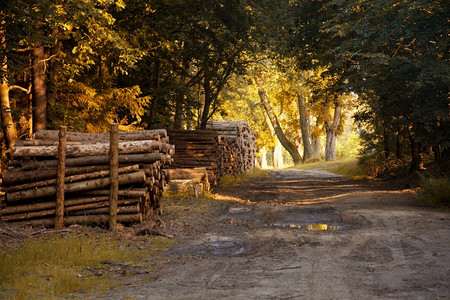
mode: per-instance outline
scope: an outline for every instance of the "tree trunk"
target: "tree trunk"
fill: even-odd
[[[273,149],[272,156],[273,168],[283,168],[284,165],[282,151],[282,146],[278,138],[275,146]]]
[[[314,152],[312,140],[311,135],[309,119],[309,114],[307,110],[305,96],[299,93],[297,93],[299,111],[300,119],[300,126],[302,134],[303,146],[303,162],[307,161],[314,158]]]
[[[398,129],[396,143],[396,156],[398,159],[402,159],[404,154],[403,153],[403,144],[404,136],[403,138],[404,132],[404,126],[399,124]]]
[[[5,78],[1,79],[0,87],[1,105],[0,110],[1,108],[2,115],[1,115],[4,128],[5,135],[7,144],[6,145],[8,149],[14,147],[17,136],[15,125],[13,121],[11,112],[9,94],[10,89],[7,83]]]
[[[275,133],[282,145],[289,153],[293,159],[294,164],[302,164],[302,158],[295,144],[288,140],[288,139],[284,133],[278,120],[268,100],[268,97],[264,89],[260,88],[258,91],[261,102],[262,107],[264,108],[269,118],[274,129]]]
[[[390,155],[389,137],[389,133],[387,128],[383,125],[383,137],[384,149],[384,153],[385,159],[388,159]]]
[[[313,138],[313,144],[314,154],[313,156],[315,160],[319,160],[321,157],[322,145],[321,141],[321,137],[319,136],[317,136]]]
[[[180,129],[181,130],[183,126],[183,99],[184,95],[180,92],[180,93],[177,97],[175,110],[174,123],[173,129],[178,130],[176,129]]]
[[[2,124],[4,128],[4,135],[6,138],[6,147],[9,148],[15,147],[14,146],[17,135],[14,122],[13,121],[10,104],[9,94],[10,88],[7,77],[7,59],[6,55],[0,62],[1,66],[0,89],[0,108],[1,114]],[[5,31],[0,29],[0,51],[3,52],[2,55],[6,54],[6,41]],[[4,26],[3,22],[1,25]]]
[[[338,128],[340,121],[342,106],[338,103],[336,103],[335,106],[334,117],[333,121],[331,121],[327,122],[326,127],[327,127],[326,132],[326,140],[325,159],[326,161],[335,160],[336,160],[336,152],[335,148],[336,144],[336,132]]]
[[[267,155],[266,148],[264,147],[262,147],[259,152],[260,154],[260,164],[262,169],[266,169],[268,168],[267,161]]]
[[[424,169],[423,168],[423,156],[420,148],[420,144],[417,141],[414,136],[414,133],[412,129],[412,126],[408,126],[408,133],[410,141],[411,157],[410,173],[416,171]]]
[[[47,99],[48,97],[49,102],[52,101],[56,101],[57,84],[59,71],[61,70],[62,65],[61,60],[59,56],[61,51],[62,45],[62,43],[58,38],[55,42],[54,46],[52,47],[51,54],[52,57],[50,61],[48,88]],[[55,30],[53,34],[57,35],[57,30]]]
[[[209,116],[210,107],[213,100],[212,96],[213,97],[211,89],[210,81],[206,79],[205,79],[203,83],[204,93],[204,103],[201,116],[200,129],[204,130],[206,127]]]
[[[150,107],[150,110],[148,111],[149,121],[149,127],[151,128],[155,128],[156,120],[156,116],[157,106],[159,98],[160,88],[160,62],[156,60],[154,68],[154,75],[153,88],[154,90],[152,100]]]
[[[41,129],[46,129],[46,120],[47,98],[47,88],[46,84],[45,63],[44,61],[45,57],[44,48],[42,45],[38,45],[33,49],[32,54],[34,58],[33,67],[33,84],[32,88],[33,98],[33,121],[34,131]]]

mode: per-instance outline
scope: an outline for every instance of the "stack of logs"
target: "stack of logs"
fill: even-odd
[[[220,137],[220,153],[221,176],[229,175],[233,176],[240,173],[248,173],[252,172],[255,166],[257,146],[256,139],[256,133],[250,129],[250,127],[247,121],[230,121],[210,120],[206,127],[208,131],[214,131],[218,133]]]
[[[1,190],[6,194],[2,198],[1,220],[21,225],[38,225],[51,226],[55,224],[55,201],[57,177],[58,131],[41,130],[35,133],[34,140],[20,141],[12,151],[7,172],[1,174],[2,183]],[[122,223],[142,222],[144,217],[158,211],[163,190],[169,178],[168,170],[173,161],[174,147],[170,143],[165,129],[119,133],[118,156],[119,163],[118,176],[119,187],[118,196],[117,222]],[[64,220],[64,225],[93,223],[102,224],[108,223],[110,183],[109,133],[90,134],[86,133],[67,132],[65,152]]]
[[[220,163],[219,159],[220,155],[219,144],[219,137],[218,132],[197,130],[193,131],[177,130],[169,130],[168,133],[171,143],[175,146],[176,152],[174,156],[174,164],[170,167],[175,168],[186,168],[190,169],[200,167],[206,168],[208,175],[208,179],[211,184],[215,185],[220,177]]]
[[[174,163],[171,168],[190,168],[203,167],[207,169],[210,184],[215,185],[222,176],[234,176],[241,173],[248,173],[254,170],[256,155],[256,134],[250,128],[248,122],[244,121],[210,121],[207,125],[207,130],[186,131],[180,130],[169,130],[170,142],[175,145],[177,151],[174,157]]]

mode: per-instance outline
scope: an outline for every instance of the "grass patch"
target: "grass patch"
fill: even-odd
[[[270,171],[263,169],[259,168],[255,168],[251,173],[245,173],[234,176],[223,176],[220,180],[220,185],[225,187],[234,185],[242,181],[247,179],[258,178],[266,178],[269,176],[268,173]]]
[[[427,205],[437,207],[450,207],[450,177],[447,175],[440,175],[442,176],[434,175],[422,175],[419,182],[420,190],[418,194],[418,199]]]
[[[331,164],[325,168],[327,171],[338,174],[343,175],[344,175],[357,179],[367,178],[367,175],[365,171],[357,161],[358,160],[345,160],[347,161],[343,161],[335,162],[335,166]]]
[[[108,289],[116,284],[112,277],[95,275],[88,269],[92,267],[103,268],[106,261],[116,261],[122,263],[130,263],[145,260],[153,251],[167,247],[172,242],[162,238],[154,238],[147,246],[127,244],[127,241],[111,236],[106,233],[95,233],[85,231],[76,235],[71,234],[67,236],[52,234],[38,238],[28,238],[18,245],[0,248],[0,298],[7,299],[30,299],[39,298],[68,297],[78,292],[88,297],[93,293]]]

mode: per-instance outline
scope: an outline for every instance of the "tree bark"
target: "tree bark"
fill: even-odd
[[[118,142],[119,138],[119,134],[118,123],[112,123],[110,133],[110,151],[109,155],[110,161],[110,184],[109,207],[109,229],[114,231],[117,230],[117,207],[119,184],[119,174],[118,170],[119,166],[119,144]]]
[[[410,172],[418,171],[423,169],[424,168],[423,163],[423,155],[420,148],[420,143],[418,143],[414,135],[414,133],[412,129],[412,125],[408,127],[408,132],[410,143],[411,155],[411,159]]]
[[[278,138],[275,146],[273,149],[272,156],[273,168],[283,168],[284,165],[282,151],[282,146]]]
[[[404,129],[404,125],[399,125],[398,127],[396,143],[396,156],[398,159],[402,159],[404,154],[403,153],[404,149],[403,151]]]
[[[268,100],[268,97],[264,89],[259,88],[258,93],[260,98],[261,104],[270,120],[276,134],[283,147],[287,150],[293,159],[294,164],[302,164],[302,158],[295,144],[290,141],[286,136]]]
[[[307,108],[305,96],[300,93],[297,93],[299,113],[300,117],[300,126],[302,134],[303,146],[303,163],[314,158],[314,152],[311,134],[309,118],[309,114]]]
[[[56,189],[56,203],[55,224],[55,228],[59,228],[63,227],[64,223],[64,202],[65,194],[64,190],[65,184],[65,161],[66,131],[66,126],[61,126],[60,131],[59,137],[58,154],[57,178]]]
[[[45,129],[47,124],[46,118],[47,102],[47,90],[45,68],[45,63],[44,61],[45,57],[44,48],[42,45],[38,45],[33,49],[32,54],[34,58],[33,63],[33,86],[32,91],[33,99],[33,123],[34,131],[41,129]]]
[[[384,153],[385,159],[388,159],[390,155],[389,135],[388,129],[383,123],[383,135]]]
[[[173,129],[178,130],[176,129],[181,130],[183,126],[183,108],[184,96],[180,91],[180,93],[177,97],[175,109],[174,122]]]
[[[260,164],[262,169],[266,169],[268,168],[267,161],[267,155],[266,148],[264,147],[262,147],[259,152],[260,154]]]
[[[209,80],[205,78],[203,83],[204,95],[204,103],[201,116],[200,129],[204,130],[206,127],[209,116],[210,107],[213,100],[210,82]]]
[[[335,150],[336,142],[336,132],[338,128],[340,121],[342,106],[338,103],[336,103],[335,106],[334,116],[333,121],[331,121],[327,122],[326,127],[327,127],[326,132],[326,141],[325,160],[328,161],[332,160],[336,160],[336,148]]]

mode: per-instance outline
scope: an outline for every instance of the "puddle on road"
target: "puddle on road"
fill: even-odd
[[[287,228],[299,229],[309,231],[335,231],[344,230],[345,226],[333,224],[298,224],[278,223],[275,223],[267,225],[269,226]]]
[[[297,229],[307,231],[339,231],[348,229],[349,226],[341,224],[342,218],[336,214],[332,208],[322,208],[318,209],[310,208],[289,208],[277,207],[269,209],[265,208],[259,209],[252,209],[244,207],[238,207],[236,208],[230,208],[229,213],[220,217],[219,220],[226,223],[238,225],[252,224],[267,227],[274,227],[292,229]]]

